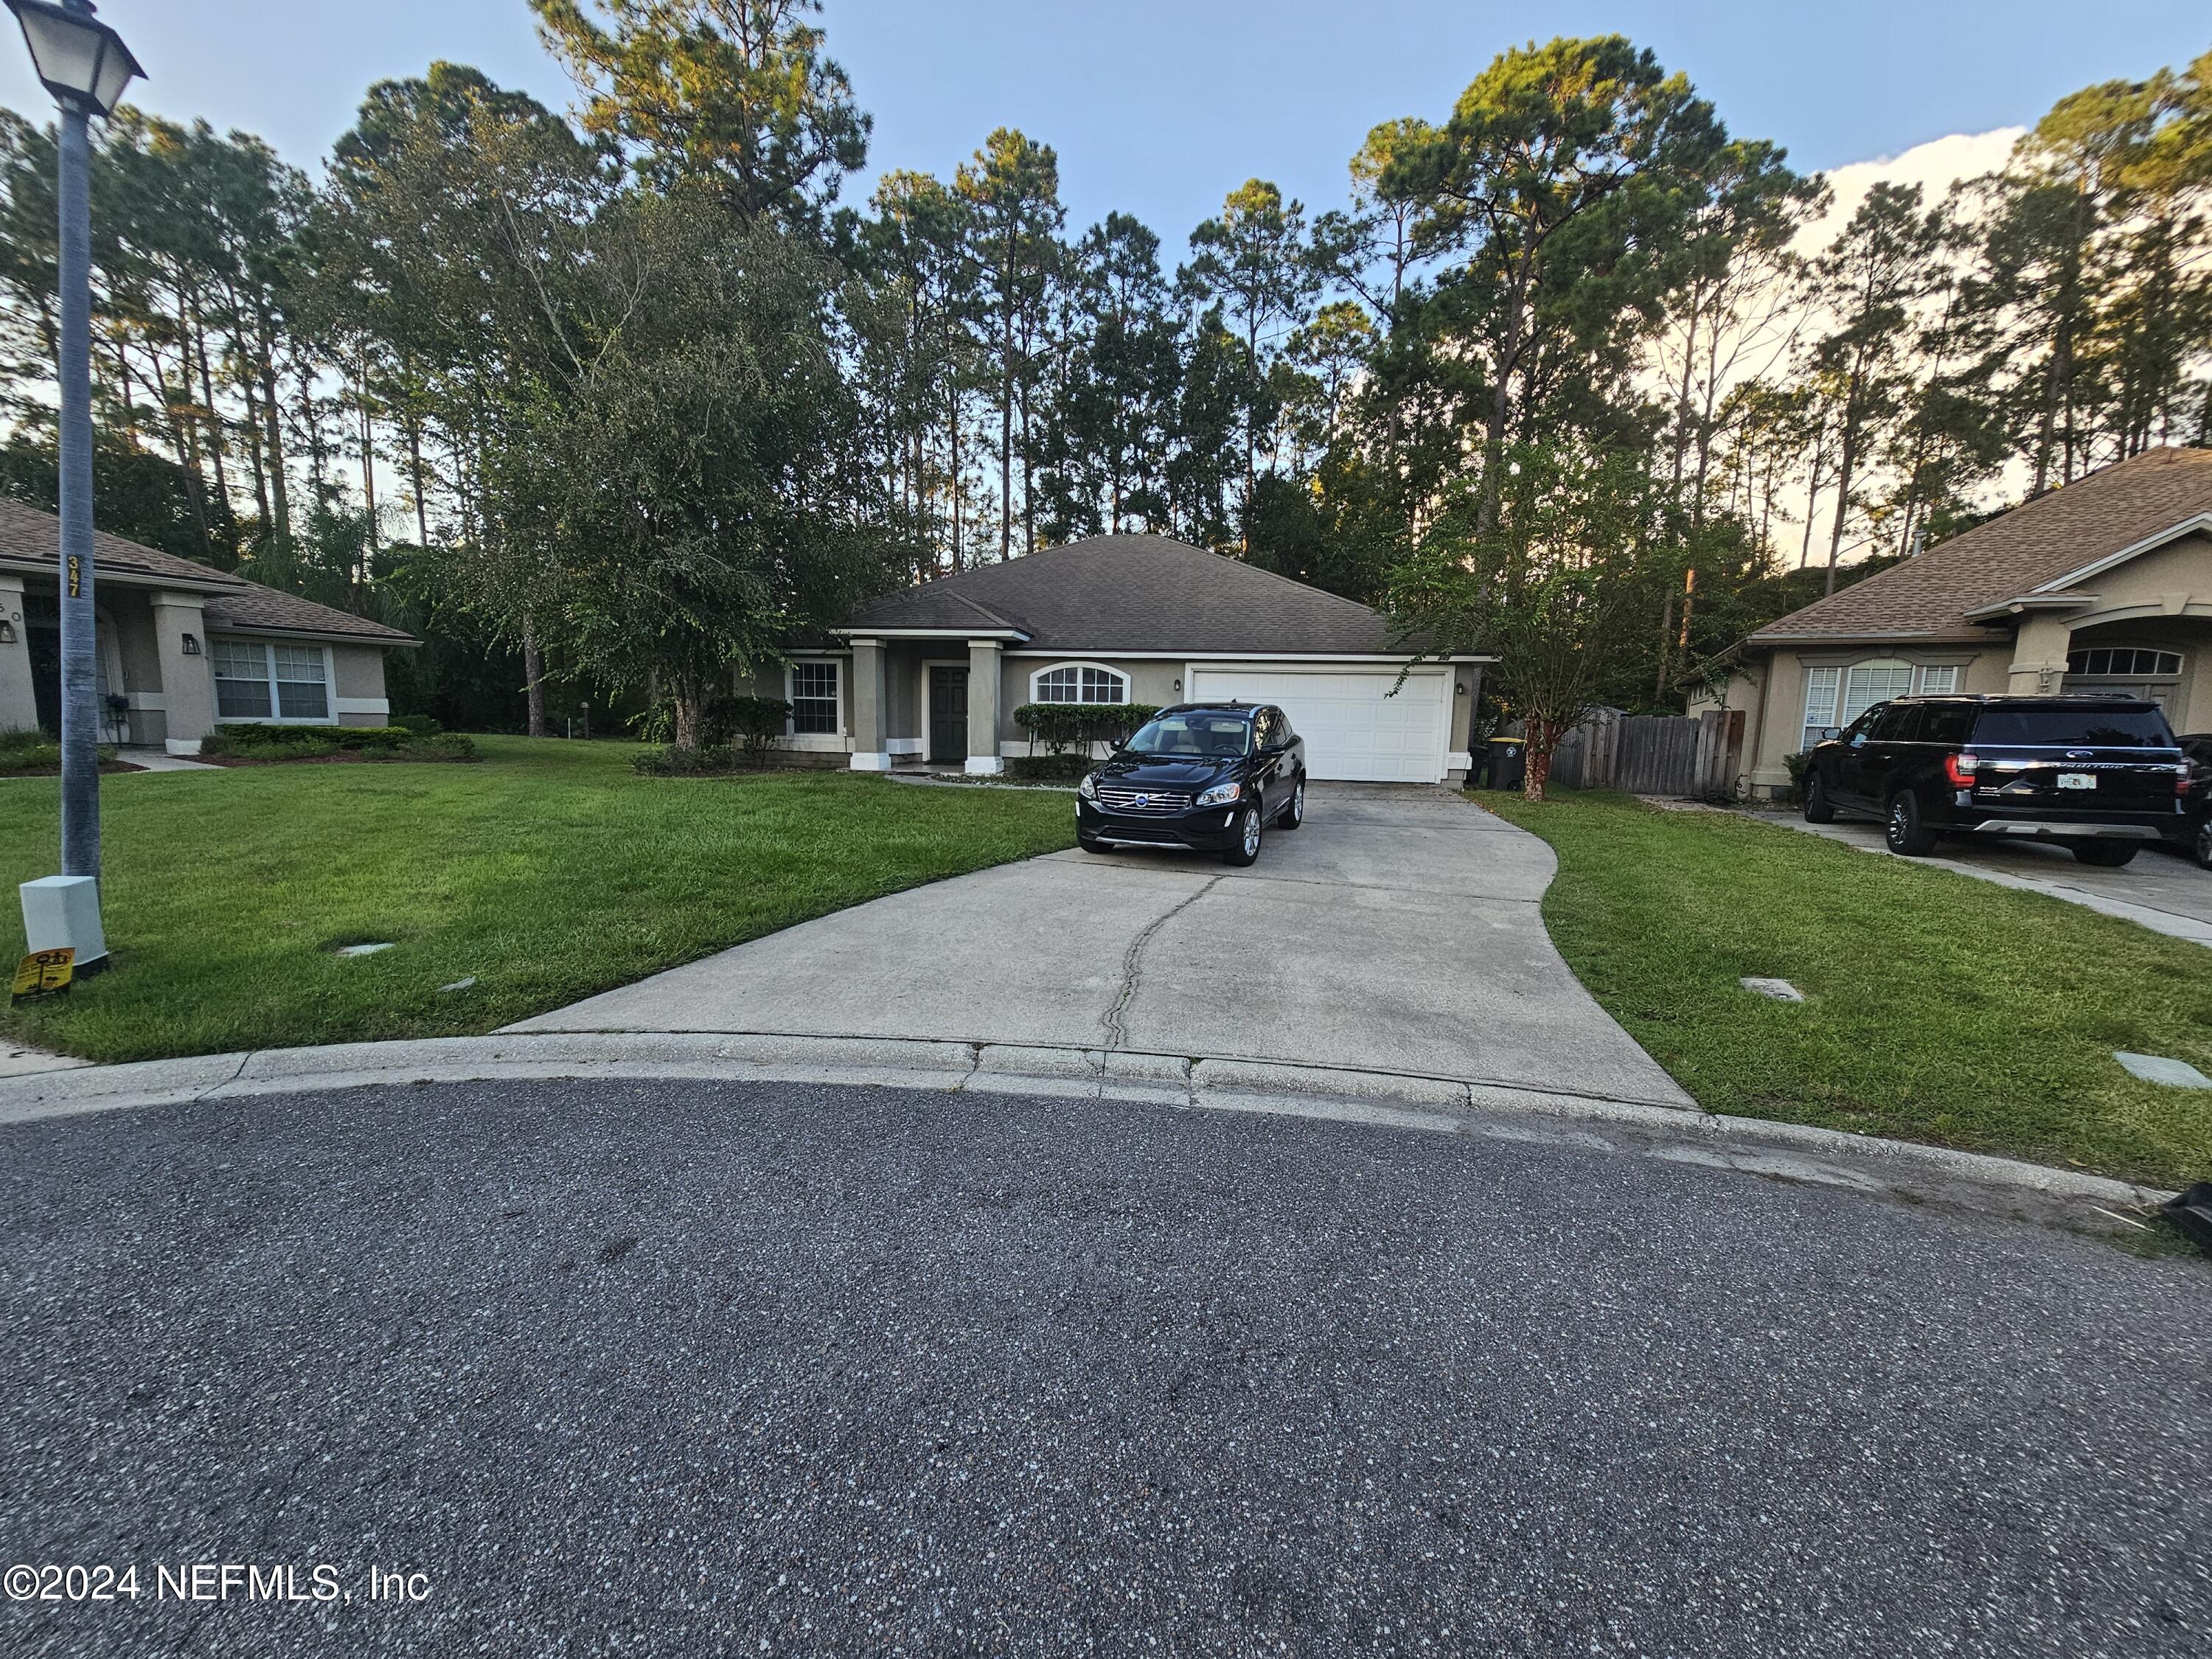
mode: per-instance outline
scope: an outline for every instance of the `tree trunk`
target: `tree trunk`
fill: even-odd
[[[1477,537],[1486,538],[1494,532],[1500,514],[1502,491],[1501,472],[1505,433],[1510,412],[1510,382],[1517,365],[1528,277],[1525,255],[1506,294],[1506,326],[1496,367],[1496,382],[1485,434],[1482,492],[1477,521]]]
[[[264,354],[261,367],[264,420],[273,498],[272,529],[278,549],[289,551],[291,541],[289,495],[272,346],[264,339]]]
[[[1543,803],[1554,751],[1566,728],[1563,722],[1531,718],[1526,720],[1523,797],[1527,801]]]
[[[690,675],[676,676],[670,683],[673,719],[673,744],[678,749],[695,750],[700,747],[704,700],[699,683]]]
[[[951,471],[949,484],[951,495],[952,534],[951,549],[951,569],[957,573],[963,568],[963,506],[962,495],[960,393],[956,385],[951,396],[950,432]]]
[[[1844,422],[1838,460],[1837,483],[1838,495],[1828,556],[1824,594],[1833,594],[1842,540],[1844,533],[1856,460],[1859,433],[1856,405],[1858,390],[1856,371],[1847,389]]]
[[[526,678],[527,734],[536,738],[546,736],[545,712],[543,684],[543,659],[534,626],[534,619],[526,619],[523,629],[523,661]]]
[[[1005,563],[1011,556],[1013,510],[1012,498],[1012,439],[1015,378],[1011,307],[1002,332],[1001,422],[1000,561]]]
[[[209,446],[215,473],[216,497],[226,521],[232,517],[229,491],[226,472],[222,417],[214,398],[212,379],[206,354],[204,332],[195,301],[191,313],[191,344],[190,348],[196,358],[208,426]],[[190,385],[191,364],[186,364],[185,382]]]
[[[271,533],[273,516],[262,447],[258,438],[262,428],[255,385],[250,374],[241,370],[238,381],[246,405],[246,432],[252,435],[245,445],[253,483],[257,507],[265,536]]]
[[[427,549],[430,544],[428,532],[420,419],[411,408],[406,418],[405,432],[410,451],[412,487],[418,526],[418,547]]]

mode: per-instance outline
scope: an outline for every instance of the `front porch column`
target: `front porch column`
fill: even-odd
[[[2063,617],[2033,613],[2023,616],[2018,630],[2013,659],[2009,666],[2008,692],[2015,695],[2051,694],[2061,690],[2066,672],[2071,629]]]
[[[999,742],[1001,643],[994,640],[969,641],[968,699],[968,752],[964,770],[970,775],[999,775],[1003,769]]]
[[[36,730],[39,726],[35,694],[28,650],[22,579],[16,575],[0,574],[0,621],[5,623],[0,640],[0,730]]]
[[[153,594],[151,603],[166,726],[165,747],[171,755],[191,756],[199,753],[202,739],[214,732],[216,722],[215,691],[202,596],[162,592]]]
[[[856,639],[851,641],[853,658],[850,709],[854,749],[848,763],[852,770],[889,771],[892,763],[886,740],[887,717],[884,647],[881,641]]]

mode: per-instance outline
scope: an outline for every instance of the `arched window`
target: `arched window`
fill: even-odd
[[[2084,677],[2178,678],[2181,671],[2181,654],[2176,651],[2123,646],[2085,647],[2069,653],[2068,674]]]
[[[1033,675],[1031,684],[1031,702],[1048,703],[1125,704],[1129,701],[1127,678],[1117,672],[1097,664],[1071,663],[1053,665]]]

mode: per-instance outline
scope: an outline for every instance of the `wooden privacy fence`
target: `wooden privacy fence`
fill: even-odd
[[[1710,799],[1734,797],[1741,768],[1745,716],[1741,710],[1711,710],[1696,716],[1635,716],[1601,708],[1567,734],[1553,754],[1551,780],[1570,788],[1609,788],[1639,793]]]

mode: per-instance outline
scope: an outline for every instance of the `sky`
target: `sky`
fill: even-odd
[[[1138,215],[1178,254],[1189,230],[1248,177],[1267,177],[1316,209],[1343,202],[1346,162],[1373,125],[1403,114],[1439,118],[1497,52],[1538,34],[1623,33],[1691,77],[1735,132],[1780,142],[1800,168],[1829,170],[1912,152],[1917,173],[2002,155],[2002,138],[1921,150],[1952,135],[1986,136],[2033,122],[2061,94],[2100,79],[2139,76],[2212,48],[2212,16],[2186,0],[1859,0],[1845,6],[1754,0],[1528,6],[1403,0],[830,0],[819,21],[876,126],[868,172],[847,188],[847,200],[864,200],[876,173],[899,167],[949,175],[995,125],[1012,125],[1057,149],[1072,230],[1118,209]],[[574,88],[538,44],[526,0],[102,0],[100,15],[120,32],[149,71],[131,96],[156,114],[258,132],[295,163],[312,167],[349,124],[366,86],[447,58],[565,106]],[[50,106],[17,40],[0,40],[0,104],[42,117]]]

